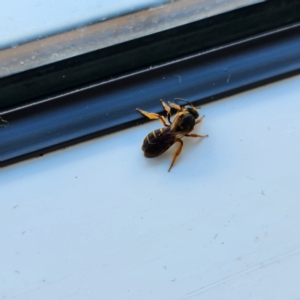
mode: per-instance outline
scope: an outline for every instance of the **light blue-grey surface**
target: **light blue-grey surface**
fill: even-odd
[[[168,2],[170,2],[165,0],[119,0],[115,1],[93,0],[82,0],[64,1],[54,0],[50,1],[30,0],[23,1],[21,0],[13,0],[9,1],[0,1],[0,49],[8,47],[16,46],[21,43],[35,39],[42,38],[48,35],[80,27],[126,13],[130,13],[143,8],[151,7]]]
[[[203,106],[200,113],[206,115],[202,125],[196,127],[195,132],[211,135],[201,141],[185,138],[183,150],[170,173],[167,172],[175,147],[157,159],[145,159],[140,148],[144,135],[161,126],[159,120],[91,141],[2,169],[0,176],[1,195],[0,202],[0,299],[31,300],[87,299],[122,300],[214,299],[246,300],[292,300],[300,298],[299,279],[300,255],[300,183],[300,100],[300,75],[274,84]]]

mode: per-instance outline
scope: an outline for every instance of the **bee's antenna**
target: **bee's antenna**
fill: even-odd
[[[180,98],[174,98],[174,100],[180,100],[185,102],[192,106],[193,106],[190,102],[184,99]]]

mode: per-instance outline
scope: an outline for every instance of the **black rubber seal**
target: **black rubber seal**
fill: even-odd
[[[147,120],[134,110],[138,107],[151,112],[163,112],[159,99],[170,100],[174,98],[185,98],[197,105],[214,101],[220,98],[299,73],[300,67],[300,25],[296,25],[284,30],[277,31],[184,59],[153,69],[79,91],[3,114],[2,118],[8,122],[10,126],[0,127],[0,166],[4,166],[24,159],[36,156],[86,140],[133,126]]]
[[[19,106],[64,93],[96,83],[105,81],[126,74],[147,68],[189,55],[217,47],[221,45],[295,23],[300,22],[300,0],[273,0],[267,1],[195,22],[113,46],[88,53],[6,77],[0,79],[0,111],[4,111],[11,107]]]

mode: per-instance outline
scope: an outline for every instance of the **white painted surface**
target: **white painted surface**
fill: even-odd
[[[200,142],[186,137],[183,152],[171,172],[167,172],[174,148],[159,158],[150,160],[143,157],[140,147],[145,134],[161,125],[157,121],[82,144],[32,160],[1,169],[0,232],[0,299],[202,299],[264,299],[299,299],[300,241],[300,167],[300,91],[300,76],[203,106],[201,112],[207,116],[197,132],[211,135]]]

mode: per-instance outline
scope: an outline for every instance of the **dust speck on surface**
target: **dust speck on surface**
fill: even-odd
[[[177,75],[173,75],[179,78],[179,83],[181,83],[181,76]]]
[[[8,127],[9,126],[9,122],[5,120],[0,116],[0,127]]]

